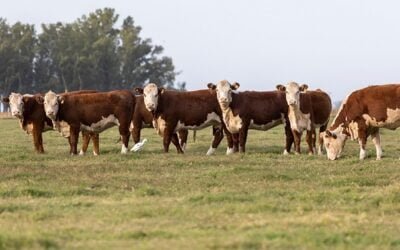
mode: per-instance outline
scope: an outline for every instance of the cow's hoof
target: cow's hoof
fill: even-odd
[[[206,154],[208,156],[210,156],[214,154],[216,150],[216,148],[214,148],[210,147]]]

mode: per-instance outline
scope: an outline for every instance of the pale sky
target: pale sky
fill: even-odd
[[[163,45],[165,55],[172,57],[176,70],[182,72],[178,77],[177,81],[186,81],[188,90],[205,88],[207,83],[225,79],[239,82],[242,90],[274,90],[276,84],[294,80],[301,83],[307,83],[311,89],[320,88],[331,94],[333,100],[340,100],[353,90],[372,84],[380,84],[400,81],[400,1],[374,0],[333,0],[329,1],[313,0],[250,0],[167,0],[83,0],[79,1],[29,0],[3,0],[0,9],[0,16],[7,19],[11,24],[17,21],[34,24],[38,30],[41,23],[70,22],[99,8],[112,7],[120,17],[119,21],[129,15],[133,17],[136,25],[142,26],[142,37],[152,39],[154,44]]]

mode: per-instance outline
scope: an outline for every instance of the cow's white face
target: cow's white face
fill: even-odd
[[[334,133],[329,131],[325,131],[319,136],[322,136],[325,148],[327,152],[327,156],[329,160],[334,160],[338,159],[341,155],[343,148],[344,148],[347,137],[346,135],[339,132],[338,134],[334,134]]]
[[[286,87],[286,100],[289,106],[298,106],[300,102],[300,91],[301,93],[300,86],[295,82],[290,82]]]
[[[11,111],[12,116],[22,119],[23,115],[24,108],[23,95],[22,95],[18,93],[11,93],[9,97],[9,103]]]
[[[216,89],[217,97],[218,101],[222,108],[228,108],[230,103],[232,102],[232,91],[237,89],[240,85],[238,83],[234,83],[232,86],[227,80],[223,80],[218,82],[215,89]]]
[[[55,93],[51,91],[48,91],[44,97],[44,107],[47,118],[48,117],[53,120],[56,120],[56,118],[59,108],[59,96]]]
[[[159,91],[159,90],[156,84],[152,83],[148,84],[147,84],[143,90],[144,104],[145,102],[146,109],[152,112],[156,110],[158,105]]]

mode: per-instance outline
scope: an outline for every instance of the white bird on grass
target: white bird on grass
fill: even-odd
[[[148,141],[146,138],[144,139],[140,142],[136,143],[131,149],[130,151],[137,152],[139,151],[143,148],[144,144]]]

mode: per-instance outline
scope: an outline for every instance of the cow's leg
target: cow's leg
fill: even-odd
[[[189,133],[187,129],[183,129],[179,130],[177,134],[178,134],[179,142],[180,145],[182,150],[184,151],[186,150],[186,146],[187,142],[188,134]]]
[[[71,155],[77,155],[77,144],[78,144],[80,128],[78,127],[70,126],[70,139],[71,151]]]
[[[42,129],[38,126],[34,124],[33,123],[33,128],[32,133],[34,145],[35,149],[37,153],[44,153],[43,145],[42,134]]]
[[[286,119],[287,122],[285,124],[285,130],[286,142],[285,149],[283,153],[284,155],[288,155],[290,153],[291,149],[291,147],[294,141],[294,137],[292,131],[290,127],[290,122],[289,124],[288,119]]]
[[[313,141],[314,143],[315,133],[315,129],[310,129],[312,130],[307,130],[306,135],[306,139],[308,146],[309,155],[313,155],[314,153],[315,142],[314,144]]]
[[[376,160],[380,160],[382,156],[382,150],[380,138],[379,128],[375,128],[371,133],[372,140],[375,146],[376,150]]]
[[[86,153],[90,140],[90,136],[89,132],[84,131],[80,132],[82,133],[82,147],[80,152],[79,155],[84,155]]]
[[[119,128],[119,132],[122,140],[121,153],[122,154],[126,154],[128,151],[128,147],[130,134],[129,127],[130,121],[129,124],[124,126],[123,124],[120,124]]]
[[[295,150],[295,154],[299,154],[301,153],[300,146],[302,133],[301,133],[296,130],[292,130],[294,141]]]
[[[99,156],[99,134],[97,133],[91,133],[91,136],[93,144],[93,155],[97,156],[98,154]]]
[[[318,139],[318,155],[323,155],[323,138],[321,137],[321,133],[322,133],[326,130],[327,126],[327,124],[326,124],[322,126],[321,126],[319,130]]]
[[[221,124],[223,133],[225,133],[227,141],[227,149],[226,154],[228,155],[238,152],[238,147],[239,143],[238,136],[234,134],[233,134],[228,130],[224,124]],[[221,141],[223,137],[223,134],[221,134]],[[216,148],[219,144],[219,142],[218,145],[215,145]]]
[[[165,127],[164,129],[163,140],[164,153],[168,153],[169,149],[169,146],[171,142],[173,133],[172,129],[169,129],[169,127]],[[177,144],[179,145],[179,141]]]
[[[239,132],[239,152],[241,153],[245,153],[245,147],[247,139],[248,130],[248,126],[247,124],[243,124],[243,125]]]
[[[177,149],[177,153],[179,154],[183,154],[184,152],[182,148],[181,147],[179,139],[177,133],[172,133],[171,137],[171,141],[175,146]]]
[[[143,123],[141,119],[140,121],[132,121],[132,125],[133,127],[131,131],[132,137],[134,144],[136,144],[141,141],[140,140],[141,135],[142,123]]]
[[[223,128],[219,125],[217,126],[212,126],[212,130],[213,138],[210,147],[207,152],[206,155],[213,155],[215,152],[218,146],[219,145],[223,138]],[[229,141],[228,136],[227,135],[228,147],[229,150],[229,146],[230,144],[232,148],[233,147],[233,143]]]
[[[362,160],[364,160],[366,158],[367,154],[366,150],[367,134],[365,130],[359,128],[358,132],[359,137],[358,142],[359,140],[360,150],[359,159]]]

